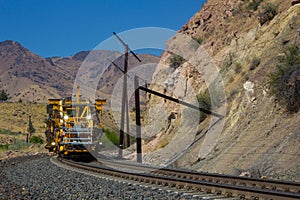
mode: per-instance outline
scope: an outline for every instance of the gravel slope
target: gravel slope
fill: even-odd
[[[28,158],[23,159],[19,158],[5,163],[1,162],[0,181],[0,199],[81,199],[183,199],[191,199],[192,195],[185,195],[182,193],[170,192],[150,187],[141,187],[137,185],[133,185],[125,184],[120,182],[83,174],[58,167],[50,162],[50,157],[46,156],[32,159]]]

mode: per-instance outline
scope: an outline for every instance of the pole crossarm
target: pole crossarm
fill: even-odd
[[[126,47],[124,48],[128,48],[128,49],[133,56],[140,62],[143,62],[139,59],[141,58],[138,58],[138,57],[128,46],[115,32],[113,32],[114,36]]]
[[[215,116],[221,118],[225,117],[224,116],[217,113],[215,113],[211,111],[201,108],[191,104],[175,98],[168,96],[164,94],[162,94],[156,91],[154,91],[148,88],[140,86],[138,89],[142,90],[148,93],[150,93],[163,98],[174,102],[191,108],[202,112],[207,114]]]

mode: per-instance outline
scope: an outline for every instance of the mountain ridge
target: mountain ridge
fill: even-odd
[[[52,98],[57,98],[72,94],[77,71],[90,53],[93,52],[92,56],[107,57],[111,55],[117,57],[122,55],[121,53],[103,50],[81,51],[71,56],[65,57],[58,57],[58,56],[43,58],[38,55],[33,53],[28,49],[24,47],[18,42],[10,40],[0,42],[0,88],[6,91],[10,96],[12,101],[39,102],[47,102],[47,99]],[[152,55],[140,54],[139,56],[142,58],[144,63],[150,62],[158,62],[158,57]],[[123,75],[115,69],[110,76],[114,79],[109,81],[115,82]],[[101,91],[105,91],[99,94],[109,98],[110,94],[104,92],[111,92],[113,85]],[[138,65],[139,64],[130,60],[130,68]],[[99,73],[94,68],[89,75],[91,77],[93,73]],[[103,79],[107,80],[106,74],[105,72]],[[88,59],[87,62],[91,62],[91,66],[93,61]],[[123,64],[119,60],[118,64]]]

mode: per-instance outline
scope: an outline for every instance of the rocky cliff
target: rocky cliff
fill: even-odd
[[[192,17],[173,38],[168,41],[168,49],[163,55],[153,77],[155,83],[151,88],[195,105],[199,102],[204,107],[225,116],[221,119],[217,117],[200,115],[196,114],[191,110],[149,94],[148,99],[149,104],[143,127],[144,141],[143,149],[145,162],[160,164],[172,164],[181,167],[194,169],[200,171],[205,171],[237,175],[244,171],[248,171],[255,177],[265,176],[276,179],[295,180],[300,181],[300,156],[299,152],[300,140],[300,118],[299,111],[288,112],[286,108],[274,94],[270,92],[270,79],[276,70],[281,58],[287,55],[287,51],[292,48],[296,48],[295,55],[299,59],[300,18],[300,6],[299,1],[263,0],[208,0],[201,10]],[[299,85],[299,69],[292,84]],[[207,96],[210,96],[210,107],[205,107]],[[294,65],[292,70],[299,68],[299,60]]]

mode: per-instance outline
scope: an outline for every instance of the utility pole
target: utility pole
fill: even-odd
[[[127,77],[128,65],[128,61],[129,51],[140,63],[141,61],[137,56],[129,47],[115,32],[113,32],[114,36],[122,43],[125,48],[124,63],[124,69],[122,70],[124,74],[123,83],[122,99],[121,112],[120,132],[119,143],[119,156],[120,158],[123,157],[123,150],[125,146],[124,135],[125,117],[126,119],[126,127],[127,131],[126,140],[127,142],[126,147],[129,147],[130,145],[129,123],[129,118],[128,103],[127,84]]]
[[[136,75],[134,79],[135,97],[135,102],[136,114],[135,112],[136,120],[136,131],[137,151],[137,162],[142,163],[142,146],[141,141],[142,143],[141,136],[141,128],[140,109],[140,95],[139,91],[145,91],[147,95],[147,93],[152,94],[154,95],[165,99],[182,105],[205,113],[211,115],[215,116],[219,118],[223,118],[226,117],[222,115],[211,111],[204,108],[198,107],[189,103],[172,97],[153,90],[149,89],[146,83],[145,87],[141,86],[139,86],[138,78]]]
[[[141,133],[141,128],[140,111],[140,102],[139,85],[138,78],[136,75],[134,78],[135,97],[135,102],[136,114],[135,112],[136,120],[136,136],[137,154],[137,162],[142,163],[142,156]]]

